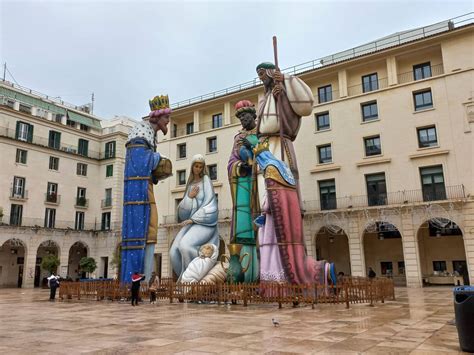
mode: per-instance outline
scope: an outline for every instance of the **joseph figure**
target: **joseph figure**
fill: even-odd
[[[255,175],[255,166],[253,158],[252,146],[259,142],[256,133],[256,111],[253,103],[247,100],[243,100],[238,102],[235,106],[236,111],[235,115],[241,122],[242,128],[234,138],[234,142],[228,165],[228,175],[230,186],[233,205],[231,225],[231,235],[230,239],[231,243],[242,244],[241,256],[248,254],[250,258],[250,262],[249,267],[245,273],[245,282],[253,282],[257,280],[259,273],[259,267],[256,244],[256,235],[257,231],[253,222],[254,217],[258,214],[259,205]],[[247,259],[243,262],[247,263]]]
[[[126,155],[124,177],[123,220],[122,233],[121,282],[131,282],[133,272],[144,273],[146,278],[150,277],[153,270],[154,260],[154,251],[157,238],[158,215],[152,186],[159,181],[171,175],[171,162],[156,151],[156,133],[161,130],[166,135],[171,112],[168,96],[156,96],[150,103],[151,112],[148,117],[134,126],[129,134],[126,146]]]

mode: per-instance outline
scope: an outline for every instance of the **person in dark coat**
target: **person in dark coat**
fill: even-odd
[[[134,272],[132,276],[131,297],[131,302],[132,306],[136,306],[138,305],[140,286],[140,282],[145,279],[145,275]]]
[[[376,277],[376,274],[374,270],[370,267],[369,266],[368,276],[371,280],[372,279]]]
[[[56,291],[59,286],[59,276],[55,276],[54,271],[49,278],[48,276],[48,285],[50,289],[50,301],[54,301],[55,299]]]

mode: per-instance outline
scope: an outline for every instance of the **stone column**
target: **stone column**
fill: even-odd
[[[194,110],[193,116],[194,128],[194,132],[199,132],[200,129],[199,124],[200,126],[201,111],[197,110],[195,112]]]
[[[402,231],[401,229],[405,268],[405,272],[407,284],[407,287],[422,287],[422,277],[419,259],[417,236],[417,230],[418,226],[414,226],[411,213],[408,209],[402,212]]]
[[[34,288],[34,281],[36,262],[37,253],[38,245],[34,243],[31,243],[25,247],[25,253],[24,266],[23,273],[23,277],[22,288]]]
[[[348,95],[347,76],[347,70],[340,70],[338,73],[338,79],[339,93],[341,98],[343,97],[347,97]]]
[[[71,245],[64,243],[60,246],[60,255],[58,256],[60,260],[60,263],[58,271],[60,278],[65,278],[70,275],[68,275],[68,271],[69,253]]]
[[[398,83],[398,78],[397,65],[396,58],[393,56],[389,56],[391,57],[387,57],[386,61],[388,78],[388,86],[397,85]]]

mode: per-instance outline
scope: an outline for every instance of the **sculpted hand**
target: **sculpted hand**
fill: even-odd
[[[252,149],[252,145],[248,139],[244,138],[241,141],[242,145],[246,147],[246,148],[250,150]]]
[[[181,227],[182,225],[183,227],[187,225],[191,224],[194,222],[190,219],[186,220],[181,223]]]
[[[199,186],[194,186],[188,194],[188,197],[191,198],[195,198],[199,192]]]
[[[275,85],[272,91],[273,96],[276,98],[278,97],[281,92],[281,87],[278,83],[277,85]]]
[[[284,78],[283,74],[279,71],[281,70],[275,70],[274,74],[273,75],[273,80],[276,82],[283,82]]]

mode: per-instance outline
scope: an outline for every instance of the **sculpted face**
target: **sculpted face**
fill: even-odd
[[[201,162],[197,162],[193,164],[192,171],[195,176],[201,176],[203,172],[204,166],[205,165]]]
[[[240,121],[243,129],[247,130],[251,130],[252,129],[256,126],[255,119],[253,115],[253,114],[247,112],[240,115],[239,118]]]
[[[168,131],[168,126],[170,119],[170,115],[168,114],[161,116],[156,124],[157,128],[156,130],[160,130],[162,131],[164,135],[166,135]]]
[[[273,83],[273,79],[267,75],[265,69],[259,69],[257,73],[260,80],[263,82],[264,86],[268,87],[270,85]]]

